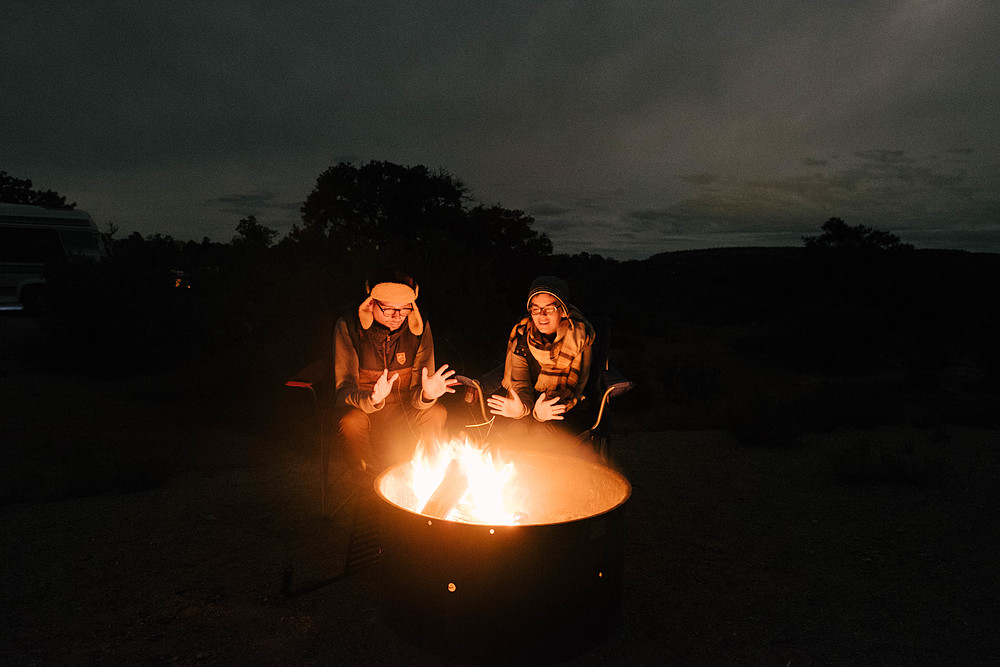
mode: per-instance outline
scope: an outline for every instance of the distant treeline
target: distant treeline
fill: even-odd
[[[862,373],[891,358],[902,363],[915,359],[948,361],[957,355],[974,356],[976,364],[997,367],[996,339],[1000,328],[1000,255],[922,249],[900,253],[844,252],[805,247],[724,249],[664,253],[642,261],[622,262],[594,255],[524,254],[509,266],[487,266],[479,255],[429,252],[410,268],[420,283],[420,304],[434,326],[439,347],[462,359],[468,373],[485,371],[499,360],[510,325],[521,315],[525,291],[533,274],[559,274],[570,283],[574,301],[588,315],[611,324],[612,345],[635,348],[637,341],[662,337],[677,324],[752,326],[753,335],[745,344],[785,365]],[[78,261],[50,267],[49,304],[66,346],[101,350],[100,364],[111,368],[140,370],[222,351],[254,354],[281,373],[323,352],[335,317],[364,298],[364,281],[372,266],[326,259],[306,242],[259,245],[238,241],[229,244],[180,242],[162,236],[133,237],[114,241],[111,259],[100,265]]]
[[[110,259],[100,264],[76,260],[51,266],[48,278],[49,321],[58,340],[56,363],[85,364],[97,372],[144,372],[212,356],[231,355],[238,366],[251,366],[265,376],[287,374],[325,351],[336,316],[361,302],[367,276],[382,265],[394,264],[410,272],[420,284],[420,306],[433,324],[440,357],[468,374],[480,373],[499,363],[510,326],[523,312],[526,288],[536,274],[558,274],[570,282],[573,301],[588,315],[609,325],[618,365],[638,373],[656,348],[680,325],[740,326],[739,349],[770,364],[824,372],[865,373],[884,365],[969,363],[1000,375],[996,342],[1000,331],[1000,255],[914,249],[892,235],[832,218],[798,248],[746,248],[663,253],[642,261],[621,261],[590,254],[554,255],[549,238],[533,229],[533,220],[520,211],[472,203],[462,182],[444,171],[374,162],[359,166],[341,163],[323,172],[302,207],[303,224],[281,239],[251,216],[240,220],[231,243],[180,241],[161,235],[112,238]]]

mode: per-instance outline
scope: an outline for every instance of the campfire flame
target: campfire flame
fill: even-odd
[[[513,463],[503,461],[487,449],[478,448],[469,442],[455,439],[445,443],[418,447],[409,465],[411,469],[410,485],[413,495],[413,505],[408,509],[445,519],[477,524],[514,525],[520,522],[522,516],[517,508],[521,499],[517,486],[517,472]]]

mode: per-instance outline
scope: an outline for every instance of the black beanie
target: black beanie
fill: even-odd
[[[530,310],[531,299],[537,294],[542,293],[546,293],[551,295],[557,299],[564,312],[568,313],[569,293],[569,288],[566,282],[555,276],[537,276],[530,285],[527,301],[527,306]]]

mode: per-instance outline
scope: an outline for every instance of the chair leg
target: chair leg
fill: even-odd
[[[326,488],[328,468],[328,451],[325,444],[325,436],[323,422],[323,416],[320,409],[317,395],[315,390],[310,384],[308,387],[312,396],[317,422],[318,430],[319,454],[320,463],[319,467],[320,479],[321,513],[322,518],[326,516]]]
[[[337,505],[331,508],[329,512],[324,511],[323,518],[329,519],[334,517],[352,500],[361,492],[361,489],[350,489],[350,491]],[[348,466],[338,475],[336,479],[330,482],[330,486],[335,486],[346,478],[355,473],[354,469]]]
[[[321,462],[320,466],[321,472],[321,516],[326,517],[326,489],[328,481],[330,458],[330,452],[322,438],[322,429],[321,427],[320,454]]]
[[[380,554],[380,538],[378,509],[374,490],[366,489],[358,495],[350,530],[347,551],[345,558],[344,573],[348,575],[378,561]]]

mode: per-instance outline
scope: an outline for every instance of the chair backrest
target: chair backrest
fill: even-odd
[[[610,427],[610,401],[633,388],[634,383],[628,380],[609,362],[610,336],[611,327],[607,319],[599,316],[589,320],[594,327],[596,334],[591,363],[591,370],[584,393],[587,412],[584,422],[590,426],[576,436],[582,438],[605,437]],[[485,404],[485,398],[499,391],[504,368],[502,363],[478,380],[461,375],[453,376],[465,388],[464,399],[481,413],[483,423],[488,423],[492,417]]]
[[[608,357],[610,346],[610,325],[606,317],[599,315],[588,318],[595,331],[596,337],[592,348],[591,369],[584,395],[593,402],[599,398],[604,389],[602,375],[607,370],[609,363]]]
[[[331,363],[329,359],[324,357],[318,357],[294,374],[290,379],[285,382],[285,386],[296,387],[312,387],[322,382],[330,377]]]
[[[635,385],[610,364],[611,327],[608,318],[596,314],[590,321],[596,332],[596,337],[593,350],[591,371],[585,391],[590,407],[590,428],[580,436],[606,433],[610,425],[609,402],[628,391]]]

